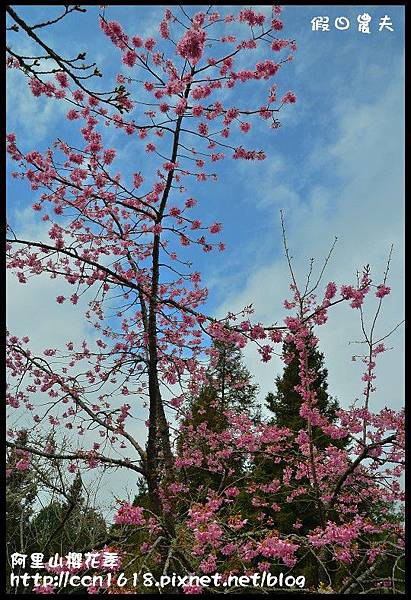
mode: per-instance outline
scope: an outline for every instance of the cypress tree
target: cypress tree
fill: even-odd
[[[207,370],[207,382],[200,391],[198,395],[192,398],[189,404],[190,419],[184,421],[183,426],[188,423],[196,428],[205,423],[208,429],[214,433],[219,433],[225,430],[228,425],[226,414],[227,410],[247,414],[255,423],[260,418],[256,400],[258,385],[254,384],[250,373],[243,363],[241,352],[234,344],[229,344],[219,341],[214,341],[211,351],[210,365]],[[196,490],[211,488],[218,489],[222,477],[221,473],[211,473],[206,470],[195,467],[186,469],[185,482]],[[237,460],[228,466],[237,477],[241,474],[243,467],[241,460]],[[182,431],[176,445],[181,448],[185,435]],[[208,449],[204,447],[204,453],[208,454]]]
[[[276,377],[275,382],[276,389],[275,393],[269,392],[265,400],[265,405],[272,415],[272,422],[281,427],[286,427],[297,433],[300,429],[304,429],[307,421],[299,415],[302,402],[300,394],[294,388],[300,383],[298,354],[292,343],[283,343],[283,356],[288,358],[283,374]],[[324,365],[324,354],[314,347],[310,346],[308,352],[308,368],[316,373],[316,378],[312,385],[316,393],[317,402],[316,406],[321,414],[331,423],[336,421],[336,412],[339,407],[337,400],[329,395],[327,382],[328,372]],[[341,447],[341,440],[338,444],[317,427],[313,427],[313,434],[314,443],[321,450],[331,444]]]
[[[306,420],[300,416],[300,409],[303,401],[299,393],[295,388],[300,384],[299,365],[299,355],[293,344],[286,341],[283,346],[283,355],[286,360],[286,365],[282,374],[277,376],[275,380],[275,391],[267,394],[264,405],[271,415],[270,422],[282,428],[289,428],[296,436],[301,429],[306,430]],[[290,503],[288,496],[289,492],[283,488],[278,494],[274,494],[273,501],[281,507],[279,513],[267,507],[267,516],[271,518],[275,528],[283,534],[297,533],[303,536],[320,525],[319,515],[315,495],[306,494],[295,497]],[[328,372],[324,365],[324,355],[315,347],[308,345],[308,369],[313,371],[317,375],[310,388],[316,392],[316,407],[322,415],[331,423],[335,422],[337,418],[336,412],[339,407],[337,400],[329,395],[327,382]],[[277,463],[267,456],[255,461],[255,477],[262,483],[268,483],[277,479],[282,481],[284,468],[288,466],[283,460]],[[345,447],[349,441],[345,438],[338,440],[332,439],[322,431],[318,426],[312,428],[314,446],[320,451],[331,445],[341,448]],[[308,580],[318,584],[319,578],[317,566],[310,558],[302,561],[300,567]],[[301,450],[296,442],[293,451],[297,458]],[[297,532],[293,526],[298,520],[300,527]]]
[[[252,383],[250,373],[243,363],[242,358],[241,350],[233,344],[219,341],[214,341],[211,353],[210,365],[207,372],[209,382],[209,386],[214,392],[221,411],[229,409],[239,412],[244,412],[254,419],[258,417],[258,410],[256,404],[256,396],[258,389],[258,385]]]
[[[296,435],[301,429],[306,429],[306,420],[300,416],[300,409],[303,401],[299,393],[295,388],[300,384],[299,365],[299,355],[291,342],[285,342],[283,346],[283,355],[286,359],[286,365],[282,374],[277,376],[275,380],[276,391],[266,395],[265,406],[271,414],[270,422],[282,428],[288,428]],[[281,521],[281,531],[285,533],[292,533],[294,523],[298,520],[302,522],[302,526],[299,531],[303,534],[319,525],[319,517],[314,498],[303,497],[299,496],[290,503],[281,494],[275,501],[281,505],[282,511],[272,518]],[[331,423],[335,422],[337,418],[336,412],[339,407],[337,400],[329,395],[327,379],[328,372],[324,365],[324,355],[316,348],[309,345],[308,356],[308,368],[316,374],[316,378],[311,387],[315,390],[317,401],[316,406],[321,414]],[[281,479],[285,465],[282,461],[275,463],[269,459],[265,458],[257,462],[256,467],[259,478],[263,481],[270,479]],[[340,448],[347,446],[347,439],[335,440],[327,435],[316,425],[313,429],[313,441],[316,448],[321,451],[331,444]],[[295,443],[294,452],[297,457],[300,449]]]

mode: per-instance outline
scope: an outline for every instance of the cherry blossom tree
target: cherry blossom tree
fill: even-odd
[[[11,132],[7,135],[7,150],[15,166],[14,177],[27,181],[35,199],[32,206],[45,230],[42,239],[27,239],[8,225],[7,245],[8,267],[23,285],[36,276],[48,276],[72,292],[57,292],[57,304],[86,305],[84,317],[96,333],[79,345],[68,339],[38,355],[30,347],[30,338],[7,334],[7,363],[11,377],[6,399],[11,411],[25,416],[25,430],[64,430],[68,441],[61,452],[53,442],[20,446],[21,424],[8,429],[8,445],[21,455],[20,468],[29,469],[34,456],[61,462],[71,474],[83,469],[127,469],[145,480],[148,501],[142,506],[122,501],[115,520],[119,528],[141,528],[145,533],[142,564],[156,564],[162,573],[242,573],[268,571],[273,564],[294,568],[302,554],[311,553],[322,585],[349,592],[378,561],[393,557],[392,586],[398,580],[403,541],[400,521],[381,518],[377,523],[361,514],[360,503],[401,502],[402,494],[398,481],[402,467],[402,414],[391,410],[372,412],[376,359],[385,351],[384,338],[375,336],[375,326],[384,297],[390,292],[386,273],[381,284],[375,285],[366,269],[352,285],[327,284],[321,295],[322,278],[301,290],[295,278],[285,238],[285,249],[290,268],[292,297],[284,304],[294,314],[281,323],[254,323],[252,306],[218,319],[206,310],[208,292],[192,262],[197,250],[224,252],[220,221],[205,222],[195,196],[198,185],[217,179],[218,163],[223,160],[262,161],[268,157],[251,133],[260,119],[275,136],[279,113],[297,101],[293,91],[278,90],[274,77],[292,61],[297,43],[282,36],[281,7],[273,6],[269,15],[252,9],[189,11],[183,7],[166,9],[156,37],[141,38],[136,31],[108,18],[103,7],[99,17],[102,34],[113,47],[113,57],[128,70],[118,73],[115,91],[104,94],[88,88],[75,72],[76,60],[64,59],[43,42],[36,29],[53,25],[58,19],[29,27],[11,8],[8,14],[47,53],[47,57],[24,57],[10,47],[8,66],[22,70],[34,95],[67,104],[67,118],[74,132],[71,140],[56,139],[44,153],[28,147]],[[241,348],[252,342],[265,363],[285,340],[298,351],[302,418],[306,424],[294,440],[291,431],[226,410],[227,429],[216,434],[204,422],[194,429],[185,415],[186,400],[207,384],[207,363],[215,341]],[[370,331],[361,322],[366,347],[363,406],[340,411],[337,425],[320,413],[307,360],[307,344],[318,344],[313,329],[326,323],[329,309],[343,302],[363,315],[363,303],[372,291],[380,302]],[[283,534],[263,510],[280,490],[284,500],[308,493],[317,507],[321,526],[304,536]],[[278,481],[254,481],[252,468],[243,470],[260,454],[287,465]],[[199,490],[196,496],[184,481],[184,470],[192,465],[221,475],[218,487]],[[349,438],[349,448],[316,448],[313,437],[314,426],[333,439]],[[146,408],[147,443],[135,435],[135,417]],[[248,85],[266,97],[262,105],[243,105]],[[130,139],[140,144],[139,155],[123,159],[121,144]],[[230,471],[237,460],[242,466],[241,482],[233,484]],[[113,131],[121,141],[115,149],[105,141]],[[185,443],[173,447],[180,422]],[[199,586],[185,585],[185,593],[201,593]],[[298,456],[291,452],[295,442],[300,446]],[[41,60],[52,66],[43,70]]]

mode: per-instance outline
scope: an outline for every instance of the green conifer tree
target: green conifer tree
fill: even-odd
[[[275,380],[275,391],[268,394],[265,400],[265,407],[269,412],[271,423],[283,428],[288,428],[296,435],[301,429],[306,430],[306,420],[300,416],[300,408],[303,401],[299,393],[295,388],[300,382],[298,353],[292,343],[283,343],[283,355],[287,360],[282,375],[278,375]],[[278,512],[269,506],[266,510],[267,516],[274,528],[279,530],[284,535],[295,533],[303,535],[320,525],[320,521],[315,494],[306,494],[296,497],[290,503],[288,495],[292,491],[281,487],[280,491],[271,498],[272,504],[281,507]],[[331,423],[335,422],[337,418],[336,412],[339,407],[337,400],[329,396],[327,379],[328,373],[324,365],[324,355],[317,348],[309,346],[308,355],[308,368],[316,374],[316,378],[311,387],[316,393],[317,402],[316,406],[321,414]],[[263,456],[256,459],[254,467],[254,475],[259,483],[270,483],[275,480],[282,482],[284,470],[288,465],[282,461],[276,462],[269,456]],[[313,427],[313,441],[316,448],[322,450],[331,445],[342,448],[347,444],[347,440],[334,440],[327,435],[318,427]],[[300,569],[304,572],[306,579],[314,584],[318,581],[318,569],[311,559],[307,559],[300,564]],[[299,446],[295,443],[292,452],[293,456],[297,457],[300,451]],[[297,531],[293,526],[298,522],[300,527]],[[251,514],[255,511],[250,505]]]
[[[21,457],[13,447],[8,453],[6,461],[7,476],[6,499],[6,593],[14,593],[16,590],[10,587],[11,562],[11,557],[14,553],[27,554],[31,539],[30,532],[30,519],[34,510],[34,505],[38,490],[37,482],[31,469],[23,469],[15,468]],[[16,441],[19,445],[24,447],[27,443],[27,432],[23,430],[19,434]],[[24,572],[24,568],[14,567],[13,573],[17,575]]]
[[[207,382],[200,391],[198,395],[192,398],[189,404],[190,417],[189,422],[195,428],[206,423],[207,429],[215,433],[221,432],[228,427],[226,410],[247,414],[255,423],[260,418],[256,398],[258,386],[252,382],[252,377],[242,360],[241,350],[233,344],[229,344],[219,341],[214,341],[211,351],[210,363],[207,372]],[[220,473],[211,473],[205,469],[194,467],[186,470],[184,483],[189,483],[190,487],[196,490],[211,488],[218,489],[224,476],[224,483],[228,481],[227,476]],[[235,474],[231,478],[238,477],[241,473],[243,466],[241,460],[236,460],[234,464],[229,464],[228,469],[232,469]],[[184,432],[179,438],[177,443],[180,448],[184,440]],[[204,454],[207,455],[208,449],[204,448]]]
[[[300,409],[302,402],[301,395],[294,389],[300,383],[299,368],[299,357],[292,343],[283,343],[283,356],[290,358],[284,369],[283,374],[276,377],[275,381],[276,391],[268,393],[265,402],[266,407],[272,415],[272,422],[281,427],[286,427],[297,433],[301,429],[305,428],[306,422],[304,418],[300,416]],[[331,423],[336,421],[336,412],[339,407],[337,400],[329,395],[327,382],[328,372],[324,365],[324,354],[314,347],[310,346],[308,352],[308,368],[316,373],[316,378],[312,385],[316,395],[316,406],[321,414]],[[338,444],[317,427],[313,427],[313,439],[315,444],[320,450],[331,444],[341,446],[341,442]]]
[[[32,534],[33,544],[32,552],[41,552],[51,556],[57,553],[63,556],[70,552],[78,552],[84,548],[91,548],[104,540],[107,534],[105,519],[96,509],[88,505],[84,496],[81,475],[77,473],[68,491],[65,500],[53,499],[36,514],[31,521],[30,526]]]
[[[229,409],[240,412],[244,412],[254,419],[258,417],[258,411],[256,403],[256,396],[259,386],[253,383],[250,373],[243,363],[241,350],[234,345],[219,341],[214,341],[212,351],[211,360],[207,373],[209,382],[209,386],[214,392],[221,411]]]

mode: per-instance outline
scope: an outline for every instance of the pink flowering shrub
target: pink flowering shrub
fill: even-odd
[[[118,511],[115,518],[115,524],[144,525],[146,521],[143,516],[143,508],[136,506],[132,506],[128,503],[124,503]]]

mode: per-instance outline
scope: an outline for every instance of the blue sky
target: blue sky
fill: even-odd
[[[298,48],[294,61],[282,69],[277,80],[281,91],[293,90],[298,100],[279,115],[283,126],[275,131],[256,127],[268,160],[254,163],[226,160],[219,164],[219,181],[192,190],[199,201],[199,213],[206,221],[222,221],[226,253],[196,254],[196,264],[210,290],[209,310],[221,315],[254,302],[257,318],[269,323],[283,317],[282,301],[287,294],[288,276],[282,250],[279,210],[284,209],[289,239],[297,273],[303,277],[310,257],[324,258],[335,235],[339,240],[327,275],[338,283],[354,282],[356,270],[369,262],[378,281],[381,277],[390,244],[394,243],[390,284],[394,292],[387,298],[380,326],[383,333],[403,318],[404,158],[404,7],[400,6],[284,6],[284,37],[295,38]],[[61,308],[45,300],[45,289],[53,300],[55,282],[34,283],[22,290],[12,280],[9,285],[9,320],[19,334],[31,329],[33,337],[43,342],[46,336],[50,346],[74,332],[84,338],[85,329],[76,312],[67,308],[62,320]],[[65,111],[52,101],[32,97],[20,72],[8,73],[8,131],[15,131],[27,150],[45,147],[57,137],[72,139],[74,129],[64,118]],[[361,391],[360,368],[349,361],[354,348],[348,342],[358,338],[359,325],[357,312],[340,306],[319,334],[329,370],[330,391],[347,407]],[[120,54],[109,44],[97,24],[98,7],[89,7],[86,14],[73,15],[49,32],[46,37],[57,49],[88,52],[88,57],[96,61],[105,75],[102,86],[117,72]],[[382,357],[375,406],[401,407],[403,400],[403,337],[400,329],[390,339],[393,350]],[[107,8],[107,18],[120,20],[129,34],[156,37],[156,26],[165,6],[117,6]],[[33,200],[27,186],[12,181],[8,190],[9,218],[15,229],[40,234],[28,209]],[[246,349],[246,361],[260,384],[262,397],[269,390],[281,366],[277,359],[263,366],[252,349]],[[57,8],[20,6],[15,8],[30,22],[41,20]],[[140,171],[140,160],[147,160],[121,135],[122,157],[133,157]],[[330,17],[330,32],[311,32],[311,18],[322,15]],[[366,12],[372,17],[370,35],[357,32],[357,15]],[[334,29],[335,17],[348,16],[352,25],[346,32]],[[378,31],[378,21],[386,14],[392,19],[394,31]],[[246,101],[246,90],[238,100]]]

